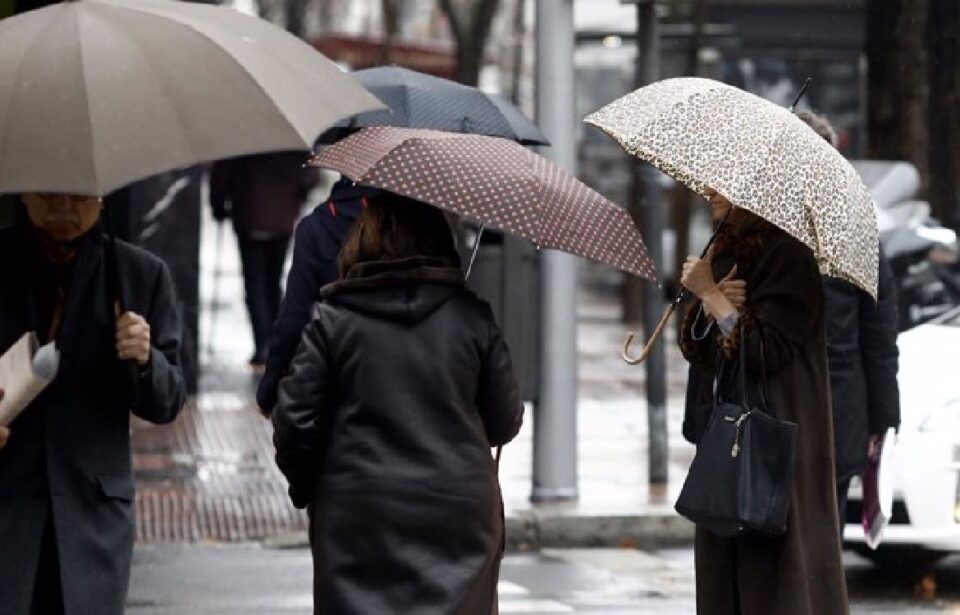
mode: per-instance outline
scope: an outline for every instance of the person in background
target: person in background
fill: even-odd
[[[869,458],[878,455],[883,436],[890,427],[898,428],[900,423],[899,389],[897,379],[899,354],[897,346],[898,324],[896,282],[889,264],[881,248],[879,255],[878,288],[877,301],[852,284],[837,278],[823,277],[824,302],[836,451],[837,498],[841,533],[846,519],[846,507],[851,479],[864,471]],[[827,119],[808,111],[802,111],[797,116],[836,148],[837,134]]]
[[[265,373],[258,386],[257,401],[262,412],[268,416],[276,403],[279,383],[293,358],[305,327],[309,321],[311,307],[320,297],[320,289],[338,279],[337,258],[345,238],[367,203],[381,192],[376,189],[356,184],[347,178],[342,178],[334,184],[328,199],[300,221],[296,228],[291,268],[288,274],[286,289],[270,340]]]
[[[18,224],[0,230],[0,262],[10,265],[0,267],[0,351],[4,351],[26,333],[33,330],[43,344],[55,340],[61,359],[56,379],[10,423],[0,457],[0,610],[5,615],[124,614],[134,539],[134,487],[130,442],[130,413],[155,424],[172,422],[185,403],[186,391],[179,360],[181,330],[171,278],[163,262],[142,249],[117,241],[116,267],[112,272],[100,221],[102,202],[98,197],[55,194],[25,194]],[[120,312],[117,294],[126,301]]]
[[[317,170],[304,166],[307,153],[293,151],[252,155],[217,162],[212,166],[210,174],[210,199],[215,219],[219,221],[232,218],[240,254],[245,290],[246,303],[253,331],[254,352],[249,362],[254,371],[262,372],[265,366],[271,329],[279,313],[282,292],[281,281],[286,254],[295,225],[307,196],[317,180]]]
[[[345,243],[339,259],[340,280],[323,288],[287,376],[281,380],[278,402],[272,414],[277,464],[288,480],[293,505],[308,508],[314,569],[314,613],[337,615],[364,615],[374,613],[449,613],[485,615],[496,612],[497,582],[505,536],[496,463],[490,449],[513,440],[522,425],[523,409],[507,348],[489,305],[467,290],[451,230],[442,212],[423,203],[385,193],[370,201]]]

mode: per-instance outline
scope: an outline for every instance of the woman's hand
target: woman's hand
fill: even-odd
[[[690,256],[682,267],[681,284],[696,296],[702,300],[709,294],[718,292],[718,287],[713,278],[712,265],[709,255],[706,259],[700,259]]]
[[[738,312],[743,309],[746,299],[746,281],[734,279],[737,271],[736,265],[734,265],[729,272],[717,285],[718,289],[734,307]]]
[[[711,254],[708,254],[706,259],[698,259],[694,257],[689,257],[683,267],[681,279],[681,284],[700,299],[708,315],[718,322],[739,310],[720,288],[713,278]],[[733,283],[732,277],[735,273],[735,268],[721,281],[731,295],[737,298],[740,293],[740,285]],[[745,300],[745,284],[743,284],[742,291]]]
[[[885,434],[870,434],[868,441],[868,458],[872,461],[877,461],[885,438]]]

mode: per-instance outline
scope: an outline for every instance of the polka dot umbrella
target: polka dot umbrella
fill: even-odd
[[[552,248],[583,256],[650,280],[655,280],[654,265],[630,216],[622,209],[553,163],[513,141],[494,137],[419,129],[370,126],[327,148],[309,161],[311,165],[335,170],[360,183],[407,196],[532,241],[539,247]]]

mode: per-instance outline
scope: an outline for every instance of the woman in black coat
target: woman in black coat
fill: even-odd
[[[287,377],[281,381],[279,399],[273,414],[278,465],[289,480],[291,498],[297,507],[309,506],[314,570],[315,612],[340,615],[379,613],[489,614],[495,610],[497,578],[504,537],[501,496],[491,448],[509,442],[520,429],[523,409],[505,345],[489,306],[465,289],[451,233],[442,214],[429,206],[393,196],[380,196],[365,209],[340,254],[340,281],[323,288]]]

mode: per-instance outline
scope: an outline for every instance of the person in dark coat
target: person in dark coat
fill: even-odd
[[[299,221],[296,227],[292,261],[286,284],[286,289],[270,339],[265,372],[257,388],[257,402],[263,413],[269,416],[276,403],[280,379],[284,376],[296,351],[304,329],[309,321],[312,305],[320,299],[319,292],[322,287],[338,279],[337,258],[343,242],[367,201],[380,193],[375,189],[357,184],[344,177],[333,185],[329,199]]]
[[[101,205],[98,199],[58,195],[24,195],[26,215],[16,226],[0,229],[0,262],[17,265],[0,267],[0,349],[7,349],[27,331],[35,331],[42,342],[55,341],[61,353],[59,372],[51,384],[10,424],[7,442],[0,452],[0,610],[6,615],[121,615],[124,611],[134,538],[133,512],[134,490],[130,443],[130,412],[154,424],[173,421],[185,401],[185,384],[178,362],[180,328],[172,283],[165,264],[147,252],[119,241],[117,247],[118,280],[126,311],[119,315],[105,264],[105,242],[99,220]],[[125,375],[131,361],[135,364],[136,396],[132,393]]]
[[[768,407],[782,419],[798,424],[797,454],[786,533],[779,536],[748,535],[723,539],[698,526],[695,538],[697,612],[701,615],[840,615],[848,612],[838,529],[834,468],[834,450],[823,310],[823,289],[817,265],[810,250],[790,235],[745,210],[734,208],[715,246],[713,260],[690,258],[684,266],[682,282],[698,299],[683,322],[680,344],[686,360],[702,367],[703,382],[713,382],[722,361],[738,360],[740,344],[746,344],[746,369],[753,379],[764,378]],[[734,278],[745,281],[744,304],[738,309],[714,282],[730,274],[735,264]],[[700,386],[691,410],[707,413],[714,403],[712,387]],[[722,218],[732,205],[720,195],[708,190],[716,219]],[[706,425],[703,418],[687,417],[689,427]],[[698,441],[703,432],[690,434]]]
[[[841,535],[846,518],[846,507],[851,479],[866,470],[869,457],[879,454],[879,447],[887,430],[900,425],[900,411],[898,382],[899,354],[897,345],[898,319],[896,284],[892,270],[881,248],[879,252],[878,296],[876,301],[851,283],[837,278],[824,277],[825,315],[835,436],[837,495]],[[827,118],[805,110],[797,115],[818,134],[836,148],[837,135]]]
[[[486,615],[495,612],[497,579],[504,541],[501,494],[491,448],[509,442],[521,427],[523,409],[507,349],[489,305],[466,289],[450,229],[440,211],[418,202],[385,195],[372,200],[345,244],[340,259],[341,280],[323,288],[288,374],[280,383],[279,401],[272,415],[277,464],[288,479],[290,496],[296,507],[309,507],[314,568],[314,613],[344,615],[377,613]]]
[[[836,473],[838,493],[838,507],[841,523],[845,521],[847,498],[851,479],[866,470],[868,458],[877,454],[884,435],[889,428],[900,428],[899,388],[898,384],[899,354],[897,345],[898,317],[894,278],[888,262],[881,251],[877,301],[850,283],[834,278],[824,278],[826,321],[836,447]]]
[[[231,216],[238,244],[244,281],[246,302],[253,332],[255,349],[249,363],[257,372],[264,368],[271,329],[278,316],[282,294],[281,279],[287,251],[293,230],[307,196],[316,181],[316,169],[304,167],[306,156],[303,152],[293,151],[252,155],[220,161],[212,166],[210,174],[210,199],[215,219],[219,222]]]

